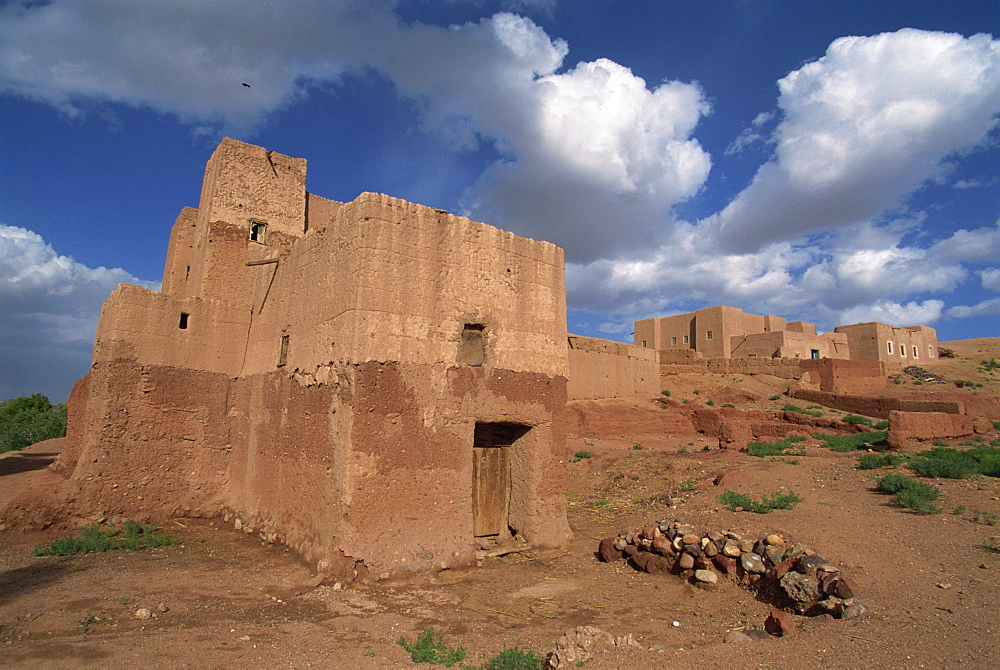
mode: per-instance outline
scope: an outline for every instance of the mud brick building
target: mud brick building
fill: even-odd
[[[517,538],[536,546],[561,546],[570,538],[564,503],[564,430],[568,367],[563,254],[560,248],[441,211],[370,192],[343,204],[306,191],[306,161],[226,138],[207,164],[199,208],[183,208],[172,230],[160,292],[122,284],[103,306],[90,373],[73,389],[68,444],[61,461],[99,509],[152,516],[221,514],[242,528],[293,548],[323,573],[400,574],[474,563],[474,548]]]

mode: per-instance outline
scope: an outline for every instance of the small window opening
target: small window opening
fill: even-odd
[[[672,345],[676,345],[677,343],[677,339],[676,337],[672,337],[671,339],[671,343]]]
[[[264,241],[266,229],[266,224],[259,222],[251,222],[249,239],[252,241],[263,243]]]
[[[820,351],[816,349],[811,349],[811,359],[816,360],[820,359]]]
[[[287,362],[289,342],[289,335],[282,335],[280,339],[279,353],[277,367],[283,367]]]
[[[179,320],[179,329],[188,329],[189,314],[181,312]]]
[[[646,340],[642,340],[642,347],[647,347],[647,342]]]
[[[457,362],[462,365],[479,366],[483,364],[485,356],[484,345],[484,325],[480,324],[464,324],[461,340],[461,347]]]
[[[186,270],[185,277],[186,280],[189,279],[191,266],[186,266]]]
[[[933,348],[932,346],[928,346],[928,357],[931,358],[933,357]]]
[[[683,336],[683,342],[684,344],[688,344],[689,342],[689,337],[690,336],[687,335]]]
[[[713,331],[709,330],[706,334],[706,339],[710,340],[713,339]]]
[[[889,355],[893,354],[893,344],[890,340],[890,342],[887,342],[887,349]]]
[[[902,344],[899,345],[900,355],[902,357],[906,357],[907,353],[906,348],[906,346]]]
[[[918,350],[917,346],[913,346],[912,348],[912,352],[913,358],[918,358]]]

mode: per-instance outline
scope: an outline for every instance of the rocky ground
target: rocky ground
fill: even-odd
[[[803,443],[805,454],[769,460],[721,450],[697,435],[669,436],[623,430],[619,420],[621,402],[589,409],[586,431],[570,437],[570,453],[590,452],[571,463],[567,495],[575,541],[564,552],[513,554],[486,560],[482,568],[443,572],[423,584],[381,584],[365,587],[310,586],[313,576],[290,555],[217,521],[179,520],[166,528],[179,542],[161,549],[33,559],[31,549],[56,533],[0,532],[0,659],[18,667],[318,667],[414,667],[397,640],[433,627],[448,645],[467,648],[467,663],[482,664],[506,646],[550,653],[568,628],[594,626],[627,643],[612,646],[595,637],[585,668],[680,667],[717,668],[843,668],[1000,667],[1000,555],[984,549],[1000,532],[989,520],[1000,515],[1000,480],[939,480],[942,514],[922,516],[893,506],[872,487],[873,472],[855,470],[856,455],[830,452],[811,440]],[[861,616],[819,625],[792,612],[795,634],[725,644],[726,635],[762,629],[773,605],[766,593],[753,592],[727,577],[701,587],[668,573],[646,574],[619,560],[607,564],[596,557],[599,540],[665,520],[686,524],[696,533],[729,532],[751,539],[774,534],[815,551],[859,587],[858,599],[871,609]],[[700,402],[722,388],[744,388],[759,399],[732,403],[776,410],[782,380],[678,376],[664,379],[673,399]],[[938,367],[942,391],[953,392],[955,378],[984,384],[973,392],[1000,395],[999,374],[976,371],[980,358],[1000,357],[998,339],[945,343],[957,353]],[[55,475],[44,468],[60,445],[50,441],[0,459],[0,507],[19,490],[51,486]],[[778,491],[793,491],[804,500],[792,509],[763,514],[729,511],[717,498],[726,489],[758,497]],[[656,412],[647,401],[628,405],[631,413]],[[927,382],[912,390],[927,393]]]

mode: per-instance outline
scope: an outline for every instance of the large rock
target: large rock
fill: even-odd
[[[601,539],[598,549],[598,554],[603,562],[613,562],[619,560],[623,557],[624,553],[615,547],[618,538],[612,537]]]

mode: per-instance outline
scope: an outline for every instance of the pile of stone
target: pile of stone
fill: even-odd
[[[616,537],[609,537],[599,541],[598,554],[605,563],[626,560],[635,568],[650,573],[667,573],[677,575],[705,588],[712,588],[724,575],[749,588],[779,607],[810,616],[830,615],[824,618],[849,619],[863,614],[868,608],[857,599],[860,589],[856,581],[846,576],[813,551],[797,543],[789,544],[780,534],[767,534],[753,540],[733,531],[700,533],[692,526],[668,519],[634,531],[625,529]],[[792,618],[772,613],[772,618],[781,619],[766,628],[773,634],[788,634],[794,630]]]

